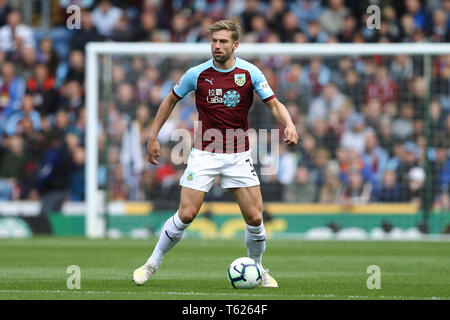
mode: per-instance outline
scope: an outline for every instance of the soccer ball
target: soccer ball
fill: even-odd
[[[261,271],[258,266],[256,262],[252,259],[247,257],[242,257],[237,259],[232,262],[228,269],[228,277],[230,281],[232,286],[237,289],[251,289],[257,287],[261,282]]]

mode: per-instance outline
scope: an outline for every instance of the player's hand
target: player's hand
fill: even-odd
[[[293,146],[297,144],[299,139],[299,136],[296,127],[293,125],[289,125],[291,126],[286,127],[284,131],[284,137],[285,135],[284,142],[289,146]]]
[[[148,153],[148,161],[153,164],[156,165],[160,164],[159,163],[160,151],[160,146],[159,142],[155,139],[151,139],[151,137],[148,141],[147,147]]]

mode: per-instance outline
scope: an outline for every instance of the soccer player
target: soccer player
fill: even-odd
[[[268,270],[262,267],[262,256],[266,247],[266,234],[262,217],[262,199],[259,180],[252,163],[248,137],[245,133],[248,129],[248,113],[253,101],[253,90],[263,100],[275,118],[284,128],[284,142],[290,146],[297,144],[299,136],[290,116],[284,105],[278,101],[263,74],[256,66],[235,56],[234,52],[238,47],[240,25],[230,20],[222,20],[213,24],[210,28],[212,59],[190,69],[185,73],[160,105],[148,138],[148,155],[150,163],[158,165],[160,146],[157,140],[158,133],[177,103],[191,91],[195,91],[196,106],[201,124],[198,131],[194,135],[194,145],[190,153],[185,172],[180,180],[181,190],[180,203],[177,212],[167,220],[162,229],[159,240],[147,262],[132,273],[135,284],[142,285],[155,273],[168,251],[177,244],[200,210],[205,195],[211,187],[216,176],[221,175],[221,186],[229,190],[239,206],[246,224],[245,239],[248,255],[256,261],[262,271],[261,287],[278,287],[277,281],[269,275]],[[229,136],[230,129],[237,134]]]

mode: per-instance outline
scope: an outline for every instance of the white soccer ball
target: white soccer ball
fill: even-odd
[[[228,277],[230,281],[232,286],[237,289],[251,289],[257,287],[261,282],[261,271],[257,264],[253,259],[246,257],[242,257],[237,259],[232,262],[228,269]]]

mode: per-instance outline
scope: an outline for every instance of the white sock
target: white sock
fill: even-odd
[[[266,248],[266,234],[263,222],[260,226],[254,226],[246,225],[245,238],[246,247],[247,247],[248,256],[256,261],[260,268],[262,268],[262,256]]]
[[[179,217],[178,210],[173,216],[168,219],[161,230],[160,236],[158,242],[155,247],[151,255],[147,261],[146,264],[150,263],[155,265],[157,269],[160,265],[166,253],[179,242],[183,235],[184,231],[190,224],[184,224]]]

